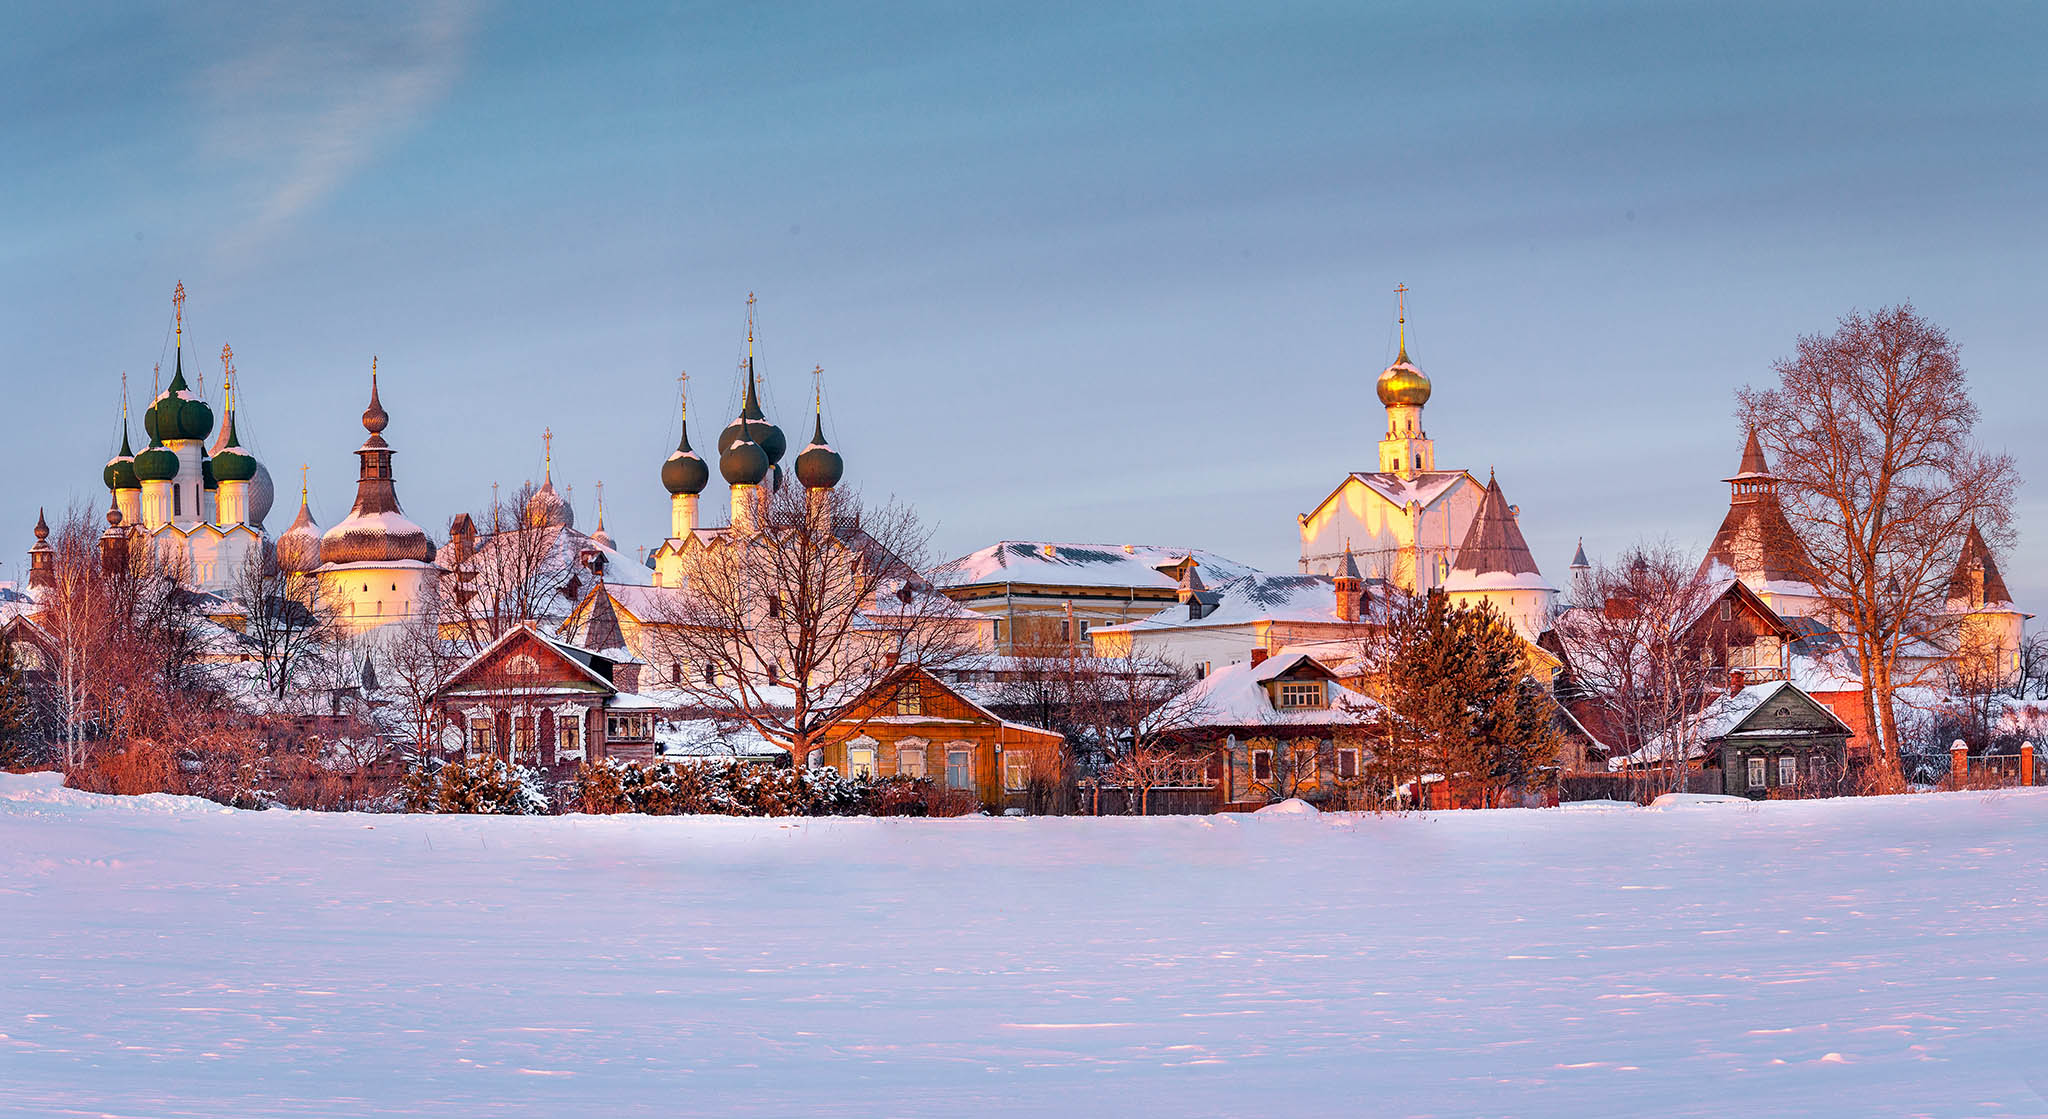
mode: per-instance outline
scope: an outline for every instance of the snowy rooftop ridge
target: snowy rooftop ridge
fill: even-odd
[[[962,587],[995,584],[1015,584],[1173,590],[1179,581],[1164,570],[1192,559],[1203,578],[1213,584],[1250,573],[1256,569],[1204,550],[1156,545],[1067,543],[1044,541],[1003,540],[936,567],[929,576],[939,587]]]

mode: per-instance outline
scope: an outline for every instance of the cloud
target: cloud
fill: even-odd
[[[240,166],[249,216],[222,244],[230,258],[248,255],[349,180],[444,97],[457,76],[478,12],[476,0],[437,0],[383,10],[349,5],[344,13],[284,9],[273,22],[260,21],[240,31],[241,46],[202,73],[200,89],[209,111],[202,142],[206,156]]]

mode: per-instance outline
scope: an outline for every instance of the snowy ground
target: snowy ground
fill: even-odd
[[[2048,1115],[2048,791],[1809,803],[1367,817],[920,821],[389,817],[232,812],[177,798],[102,799],[0,775],[0,1113],[43,1115],[1065,1114],[1628,1115]]]

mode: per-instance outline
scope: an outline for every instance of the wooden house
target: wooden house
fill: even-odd
[[[972,791],[991,811],[1028,808],[1034,783],[1063,781],[1061,734],[1004,719],[971,700],[920,666],[905,665],[882,677],[825,729],[825,746],[813,753],[811,764],[832,768],[844,776],[924,778],[955,790]]]
[[[649,762],[654,757],[656,702],[636,693],[640,663],[624,662],[543,634],[525,624],[511,630],[459,667],[437,695],[436,704],[461,732],[464,748],[470,752],[489,752],[550,768],[609,758]]]

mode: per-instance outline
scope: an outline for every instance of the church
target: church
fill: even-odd
[[[1405,340],[1405,305],[1398,316],[1399,346],[1395,361],[1379,374],[1375,387],[1386,418],[1373,470],[1351,472],[1310,511],[1298,516],[1301,573],[1334,577],[1347,573],[1413,593],[1442,590],[1454,601],[1490,603],[1515,622],[1522,635],[1532,642],[1548,627],[1557,591],[1545,581],[1520,531],[1518,508],[1509,504],[1495,478],[1482,485],[1465,469],[1439,469],[1422,414],[1434,391],[1431,379],[1410,359]]]

